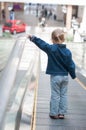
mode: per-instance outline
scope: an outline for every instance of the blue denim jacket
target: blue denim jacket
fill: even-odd
[[[69,49],[67,49],[65,44],[55,44],[51,45],[47,43],[41,39],[34,36],[33,36],[29,39],[34,43],[42,50],[48,55],[48,61],[46,70],[46,74],[54,75],[58,75],[67,76],[68,74],[69,73],[73,79],[76,78],[75,69],[75,65],[72,59],[72,55]]]

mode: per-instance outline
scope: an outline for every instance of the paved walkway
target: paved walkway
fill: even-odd
[[[15,12],[15,19],[21,19],[22,20],[30,26],[38,26],[39,21],[39,17],[36,17],[36,14],[34,12],[30,13],[27,11],[22,12],[24,11],[18,11],[20,12]],[[52,26],[50,27],[55,26],[53,27],[58,26],[64,27],[63,21],[58,21],[51,18],[50,19],[46,19],[47,23],[47,26]]]
[[[73,80],[70,77],[70,80],[68,88],[69,89],[68,94],[68,105],[69,103],[68,110],[68,114],[64,117],[66,118],[62,120],[60,119],[54,120],[49,118],[49,107],[50,93],[49,76],[44,74],[45,73],[41,73],[40,76],[38,91],[37,98],[36,112],[35,123],[36,125],[34,130],[86,130],[86,99],[85,101],[86,97],[86,90],[83,88],[82,87],[77,81]]]

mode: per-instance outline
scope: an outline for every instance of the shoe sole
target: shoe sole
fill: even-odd
[[[50,118],[55,119],[59,119],[59,117],[57,116],[50,116],[49,114]]]
[[[64,116],[63,115],[59,115],[58,118],[60,119],[64,119]]]

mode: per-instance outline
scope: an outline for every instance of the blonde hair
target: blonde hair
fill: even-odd
[[[64,36],[64,31],[61,29],[56,29],[52,32],[51,37],[53,42],[56,43],[63,43],[65,39]]]

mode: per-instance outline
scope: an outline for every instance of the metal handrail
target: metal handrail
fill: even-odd
[[[19,38],[17,39],[12,51],[7,63],[6,67],[5,68],[2,73],[0,81],[0,130],[3,130],[4,122],[5,115],[6,111],[9,98],[10,93],[12,89],[15,79],[17,71],[21,58],[24,47],[26,40],[27,39],[23,37],[23,39]]]
[[[11,130],[19,130],[20,126],[22,111],[22,109],[24,101],[25,95],[28,90],[27,90],[29,85],[31,84],[31,79],[34,74],[35,76],[35,80],[37,83],[38,77],[37,79],[38,71],[36,72],[33,72],[34,64],[36,64],[36,60],[37,62],[39,61],[35,58],[34,62],[32,59],[28,68],[28,70],[23,77],[19,85],[17,86],[19,86],[17,91],[16,94],[15,98],[12,100],[14,100],[12,106],[10,107],[10,111],[8,110],[9,111],[5,116],[6,120],[5,118],[4,130],[9,130],[11,128]],[[31,128],[31,116],[33,115],[29,114],[28,115],[29,119],[30,117],[30,122],[28,124]],[[11,117],[12,115],[12,121],[13,119],[12,123],[8,121],[10,120],[9,117]],[[34,99],[32,103],[33,105],[34,101]],[[36,67],[37,69],[38,70],[38,66]],[[12,128],[10,127],[12,126]]]

